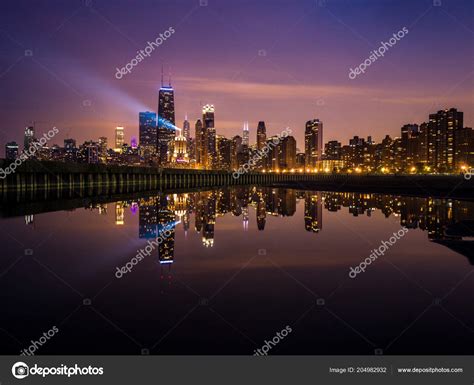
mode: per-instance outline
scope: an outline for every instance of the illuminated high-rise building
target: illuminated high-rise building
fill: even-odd
[[[188,120],[187,115],[186,115],[184,120],[183,125],[182,133],[186,140],[187,141],[189,142],[190,138],[190,124]]]
[[[107,159],[107,137],[99,137],[98,148],[99,152],[98,154],[99,162],[102,163],[106,163]]]
[[[263,121],[259,121],[257,128],[257,149],[260,150],[265,146],[266,140],[266,129],[265,122]]]
[[[406,124],[401,127],[401,150],[399,156],[401,157],[401,161],[399,162],[402,166],[402,168],[406,168],[413,165],[417,160],[418,150],[417,152],[416,146],[419,142],[418,138],[419,136],[419,126],[416,124]]]
[[[139,112],[139,133],[140,155],[142,159],[146,160],[156,155],[157,151],[157,114],[154,112]]]
[[[221,135],[216,135],[217,139],[217,157],[218,155],[217,168],[219,169],[226,170],[230,170],[231,166],[232,156],[232,140],[228,139]]]
[[[441,110],[434,114],[429,114],[428,153],[428,162],[439,171],[454,171],[456,162],[456,135],[457,131],[463,128],[463,113],[452,107],[451,109]]]
[[[31,145],[35,142],[35,130],[34,126],[28,126],[25,128],[24,135],[24,151],[28,150]]]
[[[296,139],[292,136],[287,136],[283,138],[278,146],[282,149],[279,152],[279,158],[280,168],[285,169],[292,169],[296,167]]]
[[[158,98],[158,112],[157,145],[160,164],[164,164],[167,163],[172,155],[170,147],[171,143],[174,139],[175,135],[175,113],[174,94],[174,90],[171,85],[171,79],[167,87],[163,83],[163,75],[162,73],[161,89],[160,87]]]
[[[124,141],[124,127],[122,126],[117,126],[115,130],[115,149],[113,149],[117,152],[122,152]]]
[[[456,132],[456,168],[459,169],[466,168],[470,168],[469,169],[474,167],[474,130],[469,127],[465,127],[460,129]]]
[[[85,141],[81,146],[81,154],[82,154],[81,158],[87,163],[91,164],[95,164],[99,163],[99,143],[92,141]]]
[[[249,142],[249,126],[248,122],[244,122],[243,133],[242,139],[243,138],[242,144],[247,147],[249,147],[250,143]]]
[[[203,165],[204,143],[204,136],[203,125],[201,120],[197,120],[195,124],[195,151],[196,163],[198,167],[202,167]]]
[[[19,147],[17,143],[15,142],[10,142],[6,144],[5,149],[5,158],[8,160],[14,160],[17,158],[19,151]]]
[[[231,168],[234,170],[238,169],[240,165],[239,162],[239,154],[241,153],[242,149],[242,139],[243,138],[238,135],[237,135],[232,138],[231,149]]]
[[[323,144],[323,123],[318,119],[314,119],[306,122],[305,133],[305,160],[307,168],[312,168],[316,167],[318,161],[322,160]]]
[[[216,132],[215,125],[215,110],[213,105],[206,104],[202,109],[203,117],[204,143],[201,143],[203,150],[202,159],[202,163],[206,169],[212,169],[216,166],[217,162]]]
[[[64,156],[66,161],[75,161],[77,158],[77,151],[76,140],[74,139],[68,138],[70,139],[64,139],[64,152],[65,152]]]
[[[341,158],[341,150],[342,146],[340,141],[335,140],[334,140],[327,142],[325,145],[325,149],[324,153],[325,155],[325,159],[330,160],[340,160]]]

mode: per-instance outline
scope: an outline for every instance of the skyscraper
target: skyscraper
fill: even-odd
[[[24,135],[24,151],[28,150],[28,149],[35,141],[35,131],[34,126],[28,126],[25,128]]]
[[[474,167],[474,130],[469,127],[465,127],[458,130],[456,134],[456,168],[459,169],[463,167],[470,168]]]
[[[202,121],[198,119],[195,124],[195,151],[196,163],[199,168],[203,165],[203,151],[204,139],[203,126]]]
[[[202,110],[203,116],[204,143],[203,144],[203,164],[206,169],[211,169],[215,167],[217,163],[216,133],[214,112],[215,112],[214,106],[209,104],[204,106]]]
[[[157,114],[154,112],[145,111],[147,112],[139,112],[139,133],[140,155],[142,159],[147,160],[153,157],[157,152]]]
[[[232,158],[231,154],[232,152],[232,140],[228,139],[221,135],[217,135],[217,141],[218,157],[217,168],[224,170],[230,170],[231,166]]]
[[[244,122],[243,131],[243,142],[242,144],[248,148],[249,146],[249,126],[248,122]]]
[[[428,123],[424,122],[419,127],[419,144],[418,148],[419,152],[418,157],[420,163],[427,164],[428,154],[428,147],[429,131],[429,127]]]
[[[456,145],[456,134],[463,126],[463,113],[454,108],[441,110],[434,114],[429,114],[429,122],[428,159],[429,163],[439,171],[453,171],[455,167]]]
[[[107,159],[107,137],[99,137],[98,148],[98,158],[101,163],[106,163]]]
[[[419,128],[417,124],[405,124],[401,129],[401,153],[400,155],[402,159],[401,164],[402,168],[406,169],[409,165],[411,167],[417,160],[418,150],[417,148],[419,132]]]
[[[280,159],[280,168],[285,169],[291,169],[295,168],[296,164],[296,139],[292,136],[288,136],[283,138],[279,146],[281,146]]]
[[[183,131],[182,129],[183,135],[188,142],[189,142],[190,138],[190,124],[187,118],[187,114],[183,123]]]
[[[265,122],[263,121],[259,121],[257,128],[257,149],[260,150],[264,147],[266,140],[266,129]]]
[[[77,153],[76,140],[74,139],[64,139],[64,140],[65,160],[70,161],[76,161],[77,157]]]
[[[238,135],[237,135],[232,138],[231,149],[231,168],[235,170],[239,168],[240,164],[239,159],[239,154],[241,153],[242,149],[242,138]]]
[[[322,158],[323,144],[323,123],[318,119],[314,119],[306,122],[305,133],[305,160],[307,168],[315,168],[318,160],[319,162]]]
[[[85,154],[85,159],[87,163],[91,164],[95,164],[99,163],[99,145],[97,142],[91,141],[87,141],[83,143]]]
[[[6,159],[10,160],[14,160],[17,158],[19,150],[19,147],[17,143],[15,142],[10,142],[6,144],[5,149],[5,155]]]
[[[175,113],[174,94],[174,90],[171,85],[171,81],[170,80],[168,86],[163,86],[163,74],[162,76],[162,82],[158,97],[158,115],[157,144],[159,159],[160,163],[164,164],[168,162],[171,155],[170,142],[174,141],[175,133],[174,127],[175,125]]]
[[[124,127],[120,126],[117,126],[115,130],[115,151],[117,152],[121,152],[124,142]]]

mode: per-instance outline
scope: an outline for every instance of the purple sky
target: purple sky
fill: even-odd
[[[23,128],[31,121],[37,121],[38,137],[55,125],[61,131],[52,142],[60,144],[65,137],[74,137],[80,142],[104,135],[112,142],[115,125],[125,125],[127,143],[138,134],[138,111],[156,110],[161,67],[170,68],[175,92],[177,126],[181,126],[186,112],[193,128],[203,102],[215,104],[217,133],[230,137],[241,132],[244,121],[249,121],[253,144],[258,120],[266,120],[268,134],[278,134],[288,125],[296,136],[299,149],[303,148],[304,122],[317,117],[324,121],[324,141],[338,139],[346,143],[352,135],[371,136],[378,141],[387,133],[395,137],[403,124],[424,122],[430,112],[455,106],[465,112],[465,126],[473,126],[474,46],[473,2],[469,1],[443,0],[441,6],[435,6],[436,0],[379,1],[345,0],[208,0],[208,6],[200,6],[199,0],[152,1],[148,0],[120,0],[112,2],[103,0],[49,1],[4,1],[0,4],[0,146],[11,140],[22,143]],[[349,69],[357,66],[385,41],[405,26],[410,32],[354,80],[348,79]],[[116,68],[123,66],[170,26],[176,32],[120,80],[115,78]]]

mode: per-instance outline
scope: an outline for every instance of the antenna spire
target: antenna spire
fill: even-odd
[[[163,68],[163,64],[162,63],[161,74],[161,87],[163,87],[163,72],[164,72]]]

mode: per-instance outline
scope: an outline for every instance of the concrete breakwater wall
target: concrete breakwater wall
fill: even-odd
[[[306,173],[272,173],[250,172],[234,178],[232,172],[182,169],[166,169],[143,167],[79,164],[72,163],[27,161],[20,166],[14,172],[0,180],[0,193],[4,201],[13,195],[26,199],[40,194],[59,198],[130,193],[143,191],[203,188],[210,188],[222,186],[251,185],[291,187],[295,188],[314,189],[369,191],[377,190],[383,192],[398,191],[415,192],[422,195],[447,195],[451,192],[464,197],[474,197],[474,178],[468,181],[461,175],[381,175]],[[0,168],[8,167],[9,162],[0,161]]]

